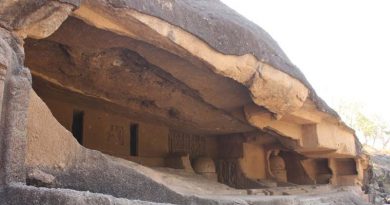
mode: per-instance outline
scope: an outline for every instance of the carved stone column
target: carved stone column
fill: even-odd
[[[31,75],[28,69],[23,66],[24,62],[24,54],[22,46],[22,39],[29,37],[38,39],[47,37],[53,33],[72,12],[80,4],[80,0],[62,0],[58,1],[42,0],[3,0],[0,6],[0,111],[1,115],[0,126],[0,186],[6,185],[17,182],[25,183],[25,161],[27,137],[27,118],[29,97],[29,93],[31,89]]]
[[[0,30],[0,49],[1,69],[0,92],[1,110],[0,133],[0,185],[5,185],[16,182],[25,183],[25,164],[27,124],[27,118],[29,97],[29,93],[31,89],[31,76],[29,70],[22,65],[23,59],[24,58],[22,50],[19,46],[18,41],[8,32],[4,30]]]

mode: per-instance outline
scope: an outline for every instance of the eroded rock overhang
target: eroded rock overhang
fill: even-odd
[[[40,8],[31,13],[31,18],[25,18],[21,21],[16,18],[3,23],[4,27],[12,28],[15,34],[23,38],[42,39],[48,37],[49,42],[42,46],[57,46],[49,43],[60,43],[68,54],[75,59],[80,58],[80,50],[71,49],[75,44],[79,47],[85,43],[82,54],[89,53],[90,58],[102,54],[90,51],[94,43],[100,44],[99,50],[110,49],[118,54],[112,57],[114,66],[120,67],[123,61],[115,61],[115,57],[134,52],[149,65],[157,66],[156,73],[151,73],[148,81],[159,78],[170,82],[172,93],[190,103],[182,106],[170,98],[152,99],[153,103],[147,100],[139,102],[144,105],[156,105],[160,111],[152,110],[153,116],[158,113],[161,120],[190,127],[195,126],[204,132],[219,133],[229,133],[246,132],[260,129],[276,133],[284,137],[290,147],[307,156],[319,157],[355,157],[357,152],[356,147],[357,142],[353,131],[344,124],[339,118],[315,93],[300,71],[291,63],[273,40],[262,30],[219,2],[215,1],[197,1],[190,4],[186,1],[87,1],[82,2],[77,8],[70,2],[53,1],[41,2]],[[50,72],[32,69],[32,73],[36,76],[78,93],[100,98],[111,103],[118,104],[123,107],[130,106],[128,102],[120,102],[128,94],[125,90],[116,95],[103,95],[95,90],[87,90],[68,79],[62,79]],[[83,42],[71,42],[72,38],[61,36],[66,34],[60,32],[51,36],[68,17],[62,29],[67,29],[66,24],[71,24],[70,27],[85,23],[91,25],[91,30],[78,30],[84,38]],[[104,38],[100,41],[87,42],[85,37],[94,28],[109,32],[122,40],[104,42]],[[202,112],[188,112],[186,105]],[[34,47],[33,43],[27,42],[27,46]],[[129,52],[116,47],[128,48]],[[147,92],[147,88],[138,92]],[[166,58],[175,60],[160,60]]]
[[[356,156],[356,141],[353,130],[347,127],[339,118],[315,93],[298,69],[293,66],[277,45],[264,31],[248,22],[228,8],[214,2],[207,2],[208,12],[201,12],[205,7],[201,1],[196,3],[199,7],[188,7],[185,2],[159,1],[146,2],[128,1],[124,2],[86,1],[72,15],[93,26],[128,38],[147,43],[188,61],[194,65],[193,69],[206,68],[210,70],[215,74],[228,78],[244,87],[249,96],[250,100],[237,96],[237,91],[225,89],[223,96],[231,93],[238,99],[246,99],[241,101],[237,100],[234,106],[222,104],[223,100],[216,101],[214,97],[209,96],[195,83],[191,85],[188,80],[171,70],[168,65],[164,65],[155,58],[148,58],[148,52],[137,51],[144,57],[188,86],[198,91],[204,101],[229,113],[235,113],[243,107],[246,122],[253,127],[260,129],[273,131],[295,142],[294,149],[307,156],[340,157],[351,157]],[[217,89],[217,84],[210,89]],[[213,9],[219,9],[213,14]],[[241,21],[246,23],[238,25]],[[236,112],[231,111],[233,107]],[[212,83],[212,80],[206,82]],[[235,99],[231,97],[226,99]]]
[[[0,52],[0,66],[2,74],[0,85],[5,87],[2,99],[2,126],[0,185],[26,181],[25,161],[34,158],[31,154],[26,157],[26,119],[31,79],[29,75],[29,68],[33,75],[34,85],[49,89],[39,89],[50,93],[52,88],[56,93],[65,92],[95,100],[112,111],[166,123],[168,127],[185,129],[190,132],[199,132],[223,138],[225,134],[242,133],[250,134],[254,142],[244,143],[246,148],[256,143],[258,132],[264,131],[276,138],[266,139],[273,143],[275,139],[285,147],[311,158],[332,158],[328,160],[320,160],[322,164],[328,163],[333,172],[332,184],[344,181],[343,176],[336,176],[338,163],[344,163],[354,175],[346,177],[354,181],[357,173],[360,182],[363,177],[362,159],[358,158],[358,143],[352,130],[343,124],[335,113],[317,96],[300,71],[293,66],[274,41],[262,30],[223,5],[218,1],[105,1],[101,0],[80,2],[69,0],[56,1],[32,0],[5,1],[1,7]],[[47,159],[59,160],[58,169],[65,169],[64,161],[94,152],[86,151],[80,156],[81,148],[66,130],[51,117],[50,122],[61,128],[61,138],[50,133],[42,137],[38,148],[33,147],[36,158],[44,162],[41,156],[51,152]],[[82,168],[75,166],[74,173],[81,173],[73,180],[89,178],[98,193],[102,184],[112,184],[116,181],[128,181],[114,174],[111,178],[101,177],[102,164],[109,168],[115,161],[99,155],[90,154],[97,161],[96,166]],[[50,124],[37,123],[43,131]],[[74,149],[63,149],[66,143],[74,145]],[[51,146],[45,139],[47,135],[56,146]],[[89,166],[83,160],[90,159],[81,157],[79,164]],[[113,167],[122,171],[122,165]],[[140,179],[129,177],[136,181],[145,181]],[[95,171],[96,175],[91,175],[90,170]],[[246,165],[243,159],[238,162]],[[126,185],[134,188],[131,182]],[[23,49],[27,56],[25,61]],[[44,150],[40,144],[45,144]]]

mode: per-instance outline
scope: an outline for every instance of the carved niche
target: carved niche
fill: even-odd
[[[169,133],[169,149],[170,153],[185,153],[190,155],[190,157],[195,157],[204,156],[206,153],[206,138],[205,136],[189,134],[181,132],[174,130],[170,130]]]

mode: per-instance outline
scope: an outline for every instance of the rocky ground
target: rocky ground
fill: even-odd
[[[369,184],[365,187],[367,193],[369,194],[370,200],[375,204],[390,204],[390,151],[380,151],[365,147],[364,149],[370,156],[371,161],[370,165],[372,168],[368,175],[367,179]]]

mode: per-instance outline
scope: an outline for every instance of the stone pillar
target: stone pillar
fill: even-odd
[[[0,30],[0,66],[2,69],[2,80],[0,80],[0,94],[1,109],[0,132],[0,185],[6,185],[17,182],[25,183],[25,161],[27,137],[27,118],[29,97],[29,93],[31,89],[31,76],[29,70],[22,65],[23,59],[23,53],[18,44],[18,41],[8,32],[4,30]]]
[[[0,6],[0,111],[1,115],[0,126],[0,186],[9,184],[15,182],[25,182],[25,175],[26,131],[29,94],[31,87],[31,76],[29,70],[23,66],[24,60],[24,55],[21,38],[32,37],[39,39],[47,37],[53,33],[72,12],[72,10],[80,5],[81,0],[61,0],[57,1],[43,0],[2,0]],[[13,34],[18,36],[17,38]]]
[[[214,162],[211,158],[207,157],[202,157],[195,159],[193,163],[193,168],[196,173],[201,175],[213,181],[217,181],[218,179],[216,171],[216,167]]]

